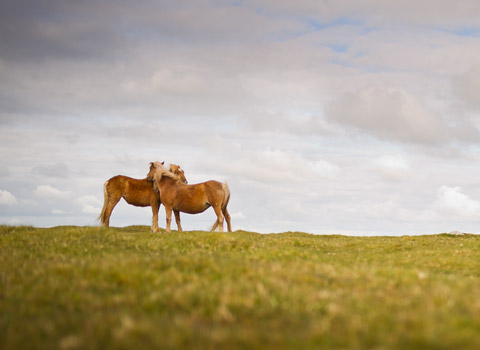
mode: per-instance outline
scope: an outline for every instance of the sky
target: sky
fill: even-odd
[[[129,1],[5,0],[0,5],[0,224],[45,227],[64,225],[94,225],[103,204],[103,183],[117,174],[138,178],[146,177],[151,160],[181,165],[190,184],[211,180],[227,181],[231,191],[230,210],[233,228],[264,233],[298,231],[319,234],[367,235],[417,235],[456,231],[480,233],[480,2],[473,0],[446,1],[442,0],[349,0]],[[151,209],[129,206],[122,200],[112,213],[111,226],[151,225]],[[206,230],[215,220],[213,209],[197,215],[181,214],[184,230]],[[165,228],[165,211],[160,207],[159,226]]]

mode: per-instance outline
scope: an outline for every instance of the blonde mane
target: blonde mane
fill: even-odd
[[[155,181],[153,181],[153,189],[156,194],[159,194],[160,192],[160,191]]]
[[[155,170],[154,179],[158,181],[164,176],[172,179],[176,182],[181,182],[181,180],[180,176],[172,172],[173,169],[173,171],[176,169],[180,169],[180,167],[176,165],[170,165],[170,170],[167,170],[163,164],[159,162],[153,162],[151,163],[155,168]]]

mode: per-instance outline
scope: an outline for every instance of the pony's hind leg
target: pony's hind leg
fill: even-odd
[[[109,192],[107,190],[105,199],[106,201],[105,206],[105,210],[102,217],[102,223],[104,227],[109,227],[109,223],[110,217],[114,208],[117,204],[121,198],[121,195],[117,195]]]
[[[231,217],[226,207],[223,209],[223,213],[226,221],[227,222],[228,232],[232,232],[231,223]]]
[[[109,222],[111,214],[114,208],[120,199],[120,198],[116,200],[117,201],[112,200],[108,203],[105,215],[105,222],[104,226],[107,227],[109,227]]]
[[[220,232],[223,232],[223,226],[224,216],[222,212],[221,207],[217,205],[218,206],[214,206],[214,210],[217,216],[217,220],[213,226],[212,227],[211,231],[215,231],[218,227]]]
[[[177,230],[180,232],[184,231],[183,230],[181,225],[180,216],[180,212],[176,210],[174,210],[174,213],[177,226]]]

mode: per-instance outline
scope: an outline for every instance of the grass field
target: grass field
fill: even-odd
[[[480,237],[473,235],[456,236],[446,235],[403,237],[367,237],[321,236],[293,233],[263,235],[239,231],[229,234],[197,232],[151,234],[148,227],[128,227],[124,228],[70,227],[41,228],[0,226],[0,349],[185,349],[190,348],[259,349],[480,349]]]

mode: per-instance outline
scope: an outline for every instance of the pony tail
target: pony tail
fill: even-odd
[[[218,225],[218,220],[216,220],[213,225],[208,228],[207,230],[211,232],[213,232],[217,229]]]
[[[226,208],[229,202],[230,198],[230,191],[227,182],[226,182],[222,184],[222,188],[224,191],[224,198],[222,206],[222,212]]]
[[[100,221],[104,226],[106,220],[105,215],[106,210],[108,201],[108,194],[107,187],[109,180],[107,180],[104,184],[104,204],[100,214],[99,215],[97,219],[97,221]]]

